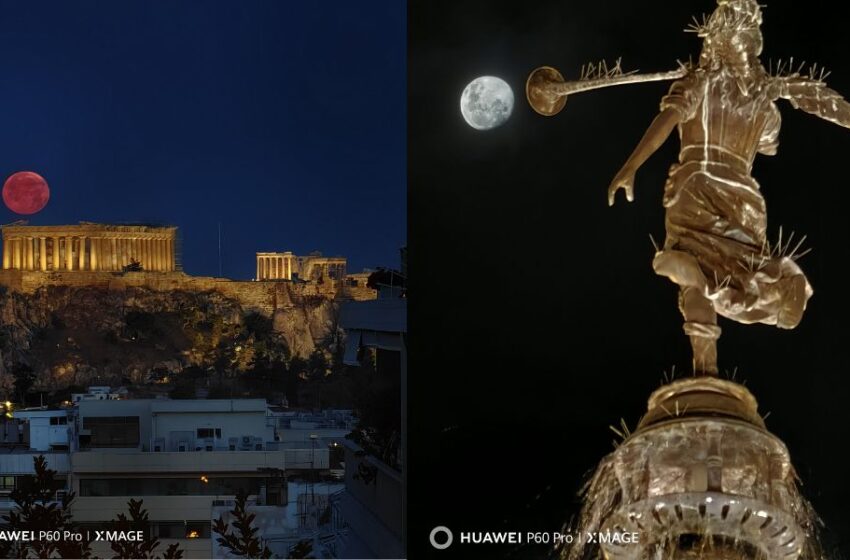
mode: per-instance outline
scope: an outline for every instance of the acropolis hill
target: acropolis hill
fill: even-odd
[[[345,258],[316,255],[298,257],[290,253],[257,253],[257,277],[255,281],[237,281],[224,278],[191,276],[182,272],[176,248],[176,226],[118,225],[82,222],[76,225],[32,226],[21,223],[2,226],[3,266],[0,276],[0,284],[13,292],[30,293],[47,286],[90,287],[119,290],[129,287],[140,287],[158,291],[178,290],[199,292],[216,291],[237,300],[246,311],[255,311],[271,317],[277,309],[291,306],[294,298],[312,296],[361,300],[375,298],[375,291],[366,287],[364,274],[345,274]]]
[[[2,269],[0,273],[0,395],[9,395],[15,381],[32,373],[36,389],[51,391],[92,383],[153,387],[163,379],[177,380],[182,372],[212,372],[231,380],[282,368],[291,376],[303,375],[293,358],[313,359],[317,352],[330,362],[337,346],[340,301],[374,299],[377,293],[366,285],[368,274],[346,274],[344,257],[296,256],[289,252],[256,252],[257,279],[243,281],[189,275],[182,271],[175,227],[83,223],[64,226],[34,226],[18,223],[2,227]]]

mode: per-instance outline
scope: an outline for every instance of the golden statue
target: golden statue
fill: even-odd
[[[720,335],[717,314],[745,324],[762,323],[790,329],[799,324],[812,290],[797,262],[800,241],[792,248],[792,238],[771,245],[766,238],[766,204],[751,170],[756,154],[775,155],[781,120],[775,101],[787,98],[794,107],[850,128],[850,104],[823,82],[826,74],[815,66],[802,73],[803,66],[780,65],[768,72],[758,58],[762,51],[761,8],[755,0],[718,0],[718,6],[710,17],[691,26],[704,41],[698,65],[682,64],[677,71],[649,75],[623,74],[618,63],[610,70],[604,65],[590,67],[578,82],[565,82],[557,71],[546,66],[533,71],[527,83],[528,100],[537,112],[547,116],[559,113],[570,93],[627,83],[677,79],[661,102],[660,112],[607,190],[609,204],[613,204],[618,190],[624,189],[627,200],[633,201],[635,172],[678,127],[681,144],[679,161],[671,167],[662,200],[666,209],[666,241],[653,260],[654,272],[669,278],[680,286],[679,307],[685,319],[684,329],[692,344],[695,374],[717,375],[716,341]]]

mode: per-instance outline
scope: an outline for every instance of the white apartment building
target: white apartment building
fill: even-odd
[[[298,496],[290,496],[288,477],[329,470],[329,449],[326,441],[343,438],[349,428],[326,426],[312,435],[309,428],[297,428],[289,435],[280,415],[273,414],[264,399],[177,400],[161,399],[81,399],[68,409],[15,411],[19,443],[12,442],[12,433],[0,447],[0,511],[14,505],[7,499],[16,478],[33,473],[33,457],[44,454],[50,467],[67,481],[66,487],[77,494],[73,504],[73,521],[97,529],[126,511],[129,499],[143,499],[155,536],[159,537],[163,547],[178,541],[186,558],[210,558],[213,551],[212,519],[217,518],[223,505],[230,504],[239,490],[244,490],[256,506],[265,508],[273,518],[274,507],[283,508],[298,502]],[[98,557],[111,554],[107,545],[93,550]]]

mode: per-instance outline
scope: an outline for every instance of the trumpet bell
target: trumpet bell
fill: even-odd
[[[557,70],[548,66],[536,68],[529,76],[526,83],[526,93],[528,101],[534,111],[543,116],[553,116],[557,114],[564,108],[567,99],[567,95],[552,93],[550,86],[556,83],[564,83],[564,79],[561,73]]]

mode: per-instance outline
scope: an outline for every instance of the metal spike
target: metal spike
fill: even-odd
[[[807,249],[801,253],[793,257],[793,260],[797,260],[808,254],[808,253],[812,251],[812,249],[810,248],[808,249]]]
[[[791,252],[789,256],[792,259],[797,252],[804,241],[805,241],[807,237],[805,234],[798,242],[797,244]]]
[[[626,439],[626,436],[615,427],[613,425],[609,425],[609,429],[612,430],[612,431],[623,439]]]
[[[792,231],[784,247],[781,252],[781,256],[783,256],[787,255],[787,252],[794,237],[795,233],[796,232]]]

